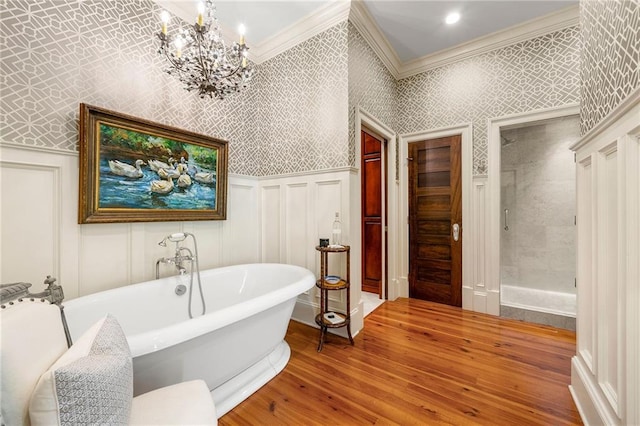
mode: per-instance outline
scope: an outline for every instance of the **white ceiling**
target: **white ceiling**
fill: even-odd
[[[397,54],[402,63],[443,50],[550,13],[577,3],[577,1],[521,1],[479,1],[416,1],[364,0],[365,5]],[[445,24],[444,20],[447,14],[456,10],[461,16],[460,21],[452,25]]]
[[[495,1],[473,0],[462,1],[448,0],[433,1],[429,0],[361,0],[401,61],[404,63],[522,23],[577,4],[578,0],[567,1],[553,0],[509,0]],[[262,0],[217,0],[216,4],[218,19],[226,33],[236,31],[241,22],[247,27],[246,38],[249,46],[262,44],[283,30],[337,2],[346,0],[292,0],[284,1]],[[162,7],[188,21],[195,21],[197,0],[156,0]],[[462,15],[458,24],[449,26],[443,23],[446,13],[456,10]]]

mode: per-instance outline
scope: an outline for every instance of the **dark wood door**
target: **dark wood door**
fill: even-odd
[[[461,135],[416,142],[409,144],[409,265],[409,293],[410,297],[461,307],[462,301],[462,220],[461,197]],[[455,225],[459,228],[457,241],[453,238]]]
[[[383,249],[386,245],[384,235],[383,212],[385,208],[383,197],[383,186],[386,179],[383,166],[383,152],[385,143],[363,130],[361,134],[361,150],[362,154],[361,171],[361,185],[362,202],[361,206],[362,248],[362,291],[374,293],[381,295],[383,280]]]

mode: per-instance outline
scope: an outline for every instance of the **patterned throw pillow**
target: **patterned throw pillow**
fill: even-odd
[[[32,396],[29,411],[32,425],[59,425],[128,424],[130,415],[133,395],[133,380],[131,355],[124,333],[114,317],[109,315],[94,325],[42,375]]]

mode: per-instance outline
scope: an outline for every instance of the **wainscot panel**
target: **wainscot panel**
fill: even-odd
[[[20,281],[33,283],[32,291],[37,292],[44,288],[43,281],[46,275],[53,275],[64,288],[66,299],[72,298],[155,278],[155,262],[158,258],[171,255],[173,247],[159,247],[158,242],[166,235],[177,232],[192,232],[198,239],[201,269],[240,263],[258,262],[260,237],[258,223],[257,179],[230,175],[228,193],[228,219],[223,221],[102,224],[77,225],[78,189],[78,156],[73,153],[6,144],[0,145],[2,190],[2,252],[0,256],[2,267],[2,283]],[[175,272],[171,267],[161,267],[161,277]]]

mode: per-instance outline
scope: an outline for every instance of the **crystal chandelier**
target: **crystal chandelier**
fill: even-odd
[[[164,56],[167,62],[167,67],[163,70],[171,75],[175,75],[184,84],[187,91],[197,91],[202,99],[206,96],[222,99],[228,94],[239,92],[241,88],[246,87],[252,76],[254,70],[247,66],[247,56],[248,48],[245,43],[244,36],[244,25],[240,26],[240,43],[236,42],[228,49],[222,37],[216,14],[216,10],[212,0],[207,0],[203,3],[199,3],[197,20],[195,24],[183,27],[174,35],[168,34],[168,25],[171,17],[167,11],[161,12],[162,29],[157,35],[160,40],[160,45],[158,53]]]

